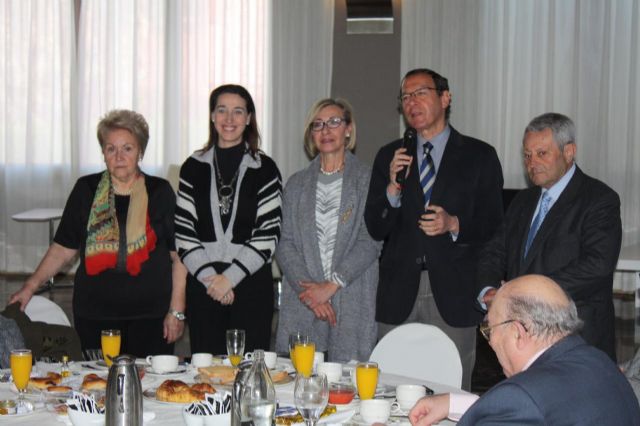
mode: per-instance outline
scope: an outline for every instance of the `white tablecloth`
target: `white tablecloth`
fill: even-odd
[[[143,399],[143,410],[155,412],[156,418],[149,425],[183,425],[182,412],[183,406],[164,403]],[[44,407],[40,407],[30,414],[18,417],[0,416],[1,424],[14,425],[35,425],[39,426],[56,425],[63,425],[63,423],[57,420],[58,415],[47,411]],[[444,385],[390,374],[382,373],[380,377],[380,382],[387,385],[395,386],[399,384],[423,384],[431,388],[437,393],[442,393],[454,391],[461,392],[463,391]],[[276,392],[280,404],[293,405],[293,392],[294,382],[288,384],[276,386]],[[158,387],[167,377],[147,375],[142,380],[143,389]],[[15,399],[16,395],[11,389],[11,383],[0,383],[0,399]],[[194,372],[190,371],[181,375],[171,376],[171,378],[193,383]],[[48,371],[57,371],[56,366],[47,367],[39,364],[38,369],[43,375]],[[96,373],[106,377],[107,371],[100,371],[81,369],[80,374]],[[288,363],[289,359],[279,359],[277,363]],[[446,421],[439,424],[448,425],[455,423]],[[74,368],[81,368],[77,364]]]

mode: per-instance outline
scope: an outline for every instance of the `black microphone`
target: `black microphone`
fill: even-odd
[[[409,126],[405,131],[403,139],[402,147],[407,149],[406,154],[413,157],[414,152],[415,142],[417,139],[417,133],[415,129]],[[407,169],[407,166],[404,166],[396,175],[396,181],[400,186],[404,186]]]

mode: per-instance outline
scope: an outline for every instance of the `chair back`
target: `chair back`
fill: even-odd
[[[370,357],[371,361],[377,362],[382,372],[400,375],[447,385],[460,389],[462,380],[462,366],[458,350],[452,340],[436,326],[417,323],[409,323],[397,327],[384,336],[375,347]]]
[[[50,324],[54,324],[66,326],[71,326],[70,322],[64,311],[54,302],[42,296],[34,295],[25,308],[25,314],[33,321],[38,321]]]

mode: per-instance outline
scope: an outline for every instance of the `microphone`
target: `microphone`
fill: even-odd
[[[402,147],[407,149],[406,154],[413,157],[415,142],[417,139],[417,133],[415,129],[409,126],[405,131],[403,139]],[[396,181],[400,186],[404,186],[407,169],[407,166],[404,166],[396,175]]]

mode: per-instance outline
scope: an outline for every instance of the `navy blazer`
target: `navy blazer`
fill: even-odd
[[[593,425],[604,426],[640,425],[640,407],[633,391],[627,380],[614,363],[602,352],[585,343],[581,336],[573,335],[561,340],[549,348],[526,370],[494,386],[470,407],[458,423],[458,426],[477,425],[574,425],[578,426]]]
[[[615,361],[614,309],[612,299],[613,276],[621,245],[621,232],[620,200],[617,193],[603,183],[586,175],[576,166],[575,172],[562,194],[549,211],[533,241],[526,260],[523,255],[529,229],[541,192],[540,187],[532,187],[518,193],[510,205],[503,223],[491,240],[481,252],[478,270],[478,292],[485,286],[499,287],[501,279],[509,280],[527,274],[542,274],[554,279],[575,301],[579,316],[585,323],[581,333],[585,340],[607,353]]]
[[[460,232],[455,243],[448,233],[433,237],[426,236],[418,227],[418,220],[424,212],[423,192],[419,182],[418,161],[413,161],[403,192],[400,208],[392,208],[385,193],[389,182],[389,167],[395,151],[402,145],[402,138],[380,148],[374,163],[365,212],[365,221],[372,238],[385,242],[380,261],[380,276],[376,306],[376,320],[388,324],[400,324],[409,316],[417,295],[423,259],[426,259],[432,291],[441,316],[452,327],[469,327],[478,323],[483,316],[475,307],[475,282],[477,255],[481,246],[491,237],[503,219],[502,194],[503,179],[502,170],[495,149],[486,143],[460,134],[451,126],[451,133],[438,169],[430,201],[442,207],[450,214],[459,217]]]

